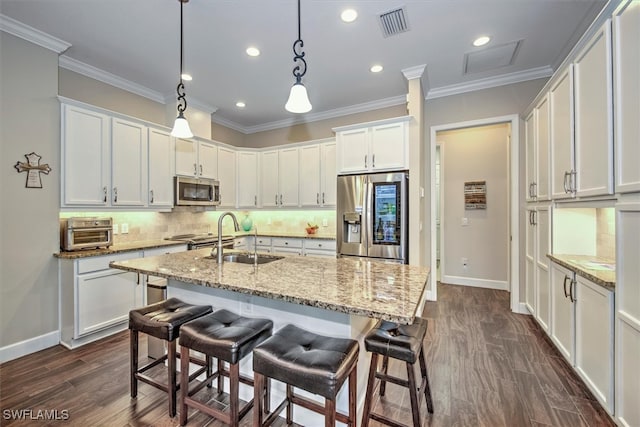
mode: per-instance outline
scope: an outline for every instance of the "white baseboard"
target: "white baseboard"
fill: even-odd
[[[457,285],[469,286],[476,287],[509,291],[508,285],[507,281],[499,281],[493,280],[479,279],[457,276],[443,275],[441,281],[443,283]]]
[[[515,305],[515,308],[514,306],[512,312],[519,314],[522,314],[531,315],[531,314],[526,305],[527,304],[523,302],[521,302]]]
[[[0,364],[29,354],[60,344],[60,334],[58,330],[16,343],[0,348]]]

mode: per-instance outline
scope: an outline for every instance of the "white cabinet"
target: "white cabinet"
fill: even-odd
[[[408,169],[408,117],[400,118],[350,126],[335,128],[337,140],[337,161],[339,173],[369,172],[391,170]]]
[[[618,423],[622,426],[640,426],[640,363],[638,363],[640,352],[640,262],[638,261],[640,252],[640,200],[633,202],[621,202],[616,205],[616,309],[615,322],[616,336],[615,349],[616,385],[615,394],[616,398],[615,412]]]
[[[71,105],[62,104],[62,162],[61,169],[62,177],[61,206],[107,206],[109,202],[110,174],[110,117],[104,114]]]
[[[612,101],[611,38],[610,21],[607,21],[577,56],[574,62],[575,130],[575,184],[577,197],[613,194],[613,124]],[[633,119],[637,122],[637,116]],[[637,97],[633,102],[637,102]]]
[[[525,155],[526,157],[525,172],[527,188],[526,195],[526,201],[530,202],[535,201],[535,196],[534,189],[536,177],[536,113],[535,109],[525,118]]]
[[[216,179],[218,176],[218,147],[212,143],[195,139],[191,139],[187,140],[178,138],[175,142],[175,171],[176,175],[199,177],[211,179]]]
[[[316,207],[321,205],[320,166],[321,162],[320,151],[320,146],[316,144],[299,148],[300,162],[304,167],[300,174],[300,179],[299,202],[302,207]]]
[[[60,300],[61,343],[71,348],[93,341],[121,330],[126,329],[129,310],[144,305],[144,288],[138,274],[109,268],[109,262],[142,257],[142,252],[134,252],[125,253],[78,259],[61,259],[59,288]]]
[[[575,298],[576,302],[575,337],[575,366],[578,373],[583,379],[608,413],[613,414],[614,383],[613,366],[614,332],[613,328],[614,310],[614,297],[612,292],[581,277],[576,275]]]
[[[573,367],[575,360],[575,351],[574,347],[575,339],[574,335],[575,325],[574,299],[575,273],[555,263],[551,263],[551,322],[550,337],[560,352]]]
[[[315,256],[335,258],[336,256],[336,242],[333,240],[328,240],[304,239],[304,256]]]
[[[148,131],[146,126],[117,118],[112,118],[112,127],[111,164],[112,175],[111,182],[112,186],[111,201],[112,206],[125,206],[130,207],[145,206],[147,202],[148,177],[147,172],[148,163],[147,144]]]
[[[550,134],[552,151],[551,156],[551,198],[555,200],[559,199],[570,198],[575,195],[573,191],[575,174],[574,165],[574,145],[573,94],[573,65],[570,66],[561,74],[551,88],[549,93],[550,111]]]
[[[174,200],[173,193],[174,159],[174,150],[173,139],[168,132],[153,128],[149,128],[148,139],[148,205],[151,207],[164,207],[168,208],[173,207]]]
[[[550,297],[550,275],[549,260],[546,255],[551,252],[550,245],[551,218],[549,205],[542,205],[527,208],[528,218],[526,237],[526,253],[525,257],[526,283],[525,304],[545,331],[549,330],[551,304]]]
[[[631,0],[624,0],[613,14],[613,77],[614,83],[615,157],[615,191],[619,193],[636,192],[640,191],[640,85],[640,2]],[[636,420],[636,424],[640,424],[640,415]]]
[[[258,206],[258,193],[259,153],[252,151],[237,151],[237,200],[239,208],[254,208]]]
[[[321,204],[326,207],[331,206],[336,206],[337,175],[336,164],[336,142],[328,142],[320,145],[321,160],[320,167],[321,195]]]
[[[262,207],[297,207],[299,203],[299,148],[293,147],[279,150],[267,151],[261,153],[261,183]]]
[[[526,120],[526,166],[526,174],[528,186],[527,201],[535,201],[548,200],[550,192],[549,189],[549,160],[550,154],[549,135],[549,99],[546,95],[539,103],[531,114]]]
[[[303,255],[303,239],[291,238],[272,238],[272,252],[275,254],[279,254],[290,255],[294,254],[299,256]]]
[[[220,207],[236,207],[236,152],[232,149],[220,146],[218,149],[218,180],[220,184]]]

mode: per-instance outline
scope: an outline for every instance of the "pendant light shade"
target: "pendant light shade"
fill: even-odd
[[[177,86],[177,99],[178,103],[177,107],[178,115],[175,121],[171,134],[172,136],[180,138],[192,138],[193,134],[185,117],[184,112],[187,107],[186,95],[183,82],[183,8],[183,4],[190,0],[178,0],[180,3],[180,78],[179,83]]]
[[[306,89],[302,82],[302,78],[306,73],[307,69],[307,65],[304,58],[305,54],[302,50],[304,43],[301,38],[300,0],[298,0],[298,38],[293,45],[294,61],[296,65],[293,69],[293,74],[297,81],[292,86],[288,100],[285,105],[286,110],[293,113],[304,113],[309,112],[312,108]]]

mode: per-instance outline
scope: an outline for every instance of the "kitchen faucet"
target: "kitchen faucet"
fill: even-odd
[[[213,256],[213,250],[217,250],[217,263],[222,264],[224,260],[223,259],[222,229],[223,219],[229,215],[233,220],[234,225],[234,229],[237,233],[239,230],[239,225],[236,216],[231,212],[225,212],[218,218],[218,234],[217,239],[218,237],[217,246],[211,251]]]

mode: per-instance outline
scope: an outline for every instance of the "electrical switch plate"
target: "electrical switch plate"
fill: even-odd
[[[328,227],[328,221],[325,217],[322,221],[322,226],[324,227]]]
[[[118,224],[113,224],[113,234],[115,235],[119,234],[119,228]]]
[[[271,225],[272,223],[271,218],[267,218],[267,225]]]
[[[122,225],[121,223],[121,230],[122,234],[128,234],[129,230],[128,225],[127,223],[123,223]]]
[[[464,217],[461,220],[461,226],[467,226],[469,225],[468,218]]]

